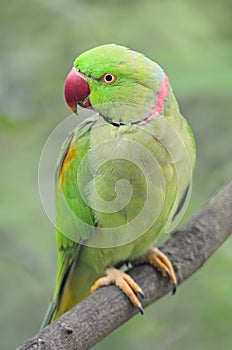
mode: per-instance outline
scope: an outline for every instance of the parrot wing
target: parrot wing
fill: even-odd
[[[54,295],[42,324],[41,329],[51,322],[56,318],[67,282],[71,272],[76,265],[83,246],[79,243],[87,241],[93,231],[94,223],[93,216],[90,209],[81,196],[77,183],[77,174],[82,159],[88,151],[89,145],[89,133],[91,128],[94,123],[93,117],[77,127],[68,137],[61,150],[56,173],[56,210],[57,232],[58,258],[58,269],[56,285]],[[79,219],[75,223],[75,216]],[[84,224],[80,225],[82,221]]]

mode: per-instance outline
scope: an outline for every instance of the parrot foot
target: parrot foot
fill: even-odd
[[[150,264],[155,266],[162,273],[163,277],[167,277],[169,278],[169,282],[172,286],[172,294],[175,294],[177,287],[177,281],[173,267],[171,263],[165,254],[161,252],[158,248],[151,248],[146,254],[143,260],[143,262],[147,262]]]
[[[117,285],[124,293],[130,300],[133,305],[138,308],[141,314],[143,314],[144,313],[142,305],[137,296],[138,294],[144,297],[143,291],[142,290],[139,286],[129,275],[124,272],[113,267],[111,267],[106,269],[106,276],[100,278],[95,282],[91,288],[91,293],[95,291],[102,286],[113,284]]]

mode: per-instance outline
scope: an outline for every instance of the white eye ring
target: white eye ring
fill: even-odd
[[[116,80],[117,79],[115,75],[112,73],[105,73],[102,78],[102,81],[107,84],[113,84]]]

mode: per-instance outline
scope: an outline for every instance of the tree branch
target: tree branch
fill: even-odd
[[[111,286],[101,288],[47,327],[41,331],[31,339],[26,341],[18,350],[33,350],[37,349],[44,350],[66,350],[80,350],[89,349],[110,333],[135,315],[138,311],[133,307],[128,299],[117,287]],[[169,240],[160,248],[172,261],[176,274],[179,283],[181,283],[199,269],[219,247],[232,233],[232,181],[217,193],[196,213],[192,216],[188,222],[174,232]],[[151,266],[144,264],[133,268],[128,272],[141,287],[145,293],[145,297],[142,302],[144,307],[148,305],[167,294],[170,290],[166,279],[162,278],[158,272]]]

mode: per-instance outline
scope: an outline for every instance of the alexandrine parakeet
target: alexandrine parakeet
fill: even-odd
[[[86,52],[77,57],[72,68],[65,81],[65,97],[68,105],[76,114],[78,105],[92,110],[92,115],[81,123],[70,134],[62,149],[58,162],[56,176],[56,204],[58,256],[58,269],[56,286],[52,302],[45,318],[43,326],[53,321],[102,285],[114,283],[128,296],[133,304],[142,312],[142,306],[137,294],[143,294],[141,288],[120,268],[126,263],[140,260],[154,265],[169,279],[174,292],[176,287],[176,278],[172,265],[164,254],[154,246],[158,238],[165,239],[180,217],[188,197],[195,160],[195,141],[190,127],[185,119],[181,116],[178,105],[166,75],[160,66],[142,54],[114,44],[110,44],[97,47]]]

